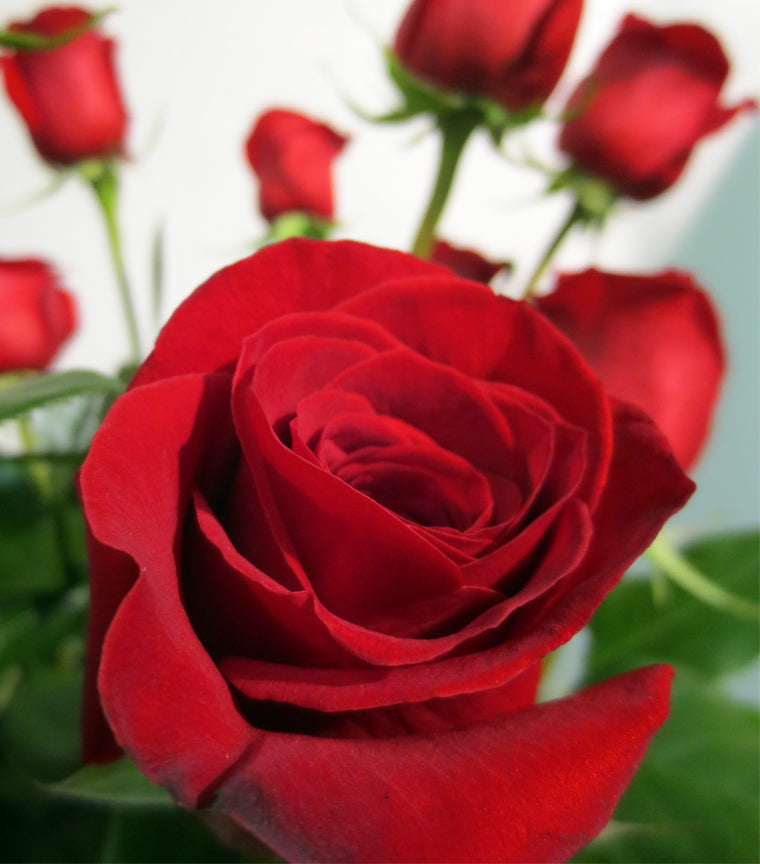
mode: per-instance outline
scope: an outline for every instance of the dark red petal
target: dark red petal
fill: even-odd
[[[460,456],[479,469],[511,477],[513,454],[513,435],[500,412],[496,410],[484,391],[477,382],[446,366],[433,363],[405,347],[380,354],[338,375],[329,388],[365,396],[378,414],[395,417],[426,434],[442,447]]]
[[[421,692],[434,668],[436,694],[442,696],[499,686],[568,640],[586,624],[607,593],[616,585],[627,568],[650,544],[668,518],[685,504],[695,487],[679,467],[664,437],[646,416],[630,406],[615,403],[615,446],[608,485],[595,513],[593,539],[581,565],[558,581],[549,572],[545,587],[556,586],[519,599],[529,601],[514,607],[511,635],[496,647],[463,656],[451,656],[430,665],[410,668],[404,685]],[[352,645],[352,649],[371,662],[390,665],[413,662],[405,658],[414,653],[414,663],[444,657],[445,638],[409,646],[402,640],[371,641],[347,627],[342,632],[334,628],[335,638]],[[471,634],[482,633],[502,620],[503,608],[497,607],[486,613],[468,629]],[[460,637],[459,646],[467,645]]]
[[[103,763],[118,758],[122,753],[104,716],[97,688],[97,679],[103,642],[114,615],[123,600],[138,578],[139,568],[135,561],[127,555],[98,542],[88,529],[87,536],[87,545],[90,574],[89,607],[82,708],[82,756],[85,763]]]
[[[282,438],[287,431],[289,422],[295,414],[297,404],[303,397],[320,390],[340,373],[363,361],[376,355],[375,350],[360,342],[315,336],[299,336],[272,346],[256,364],[252,380],[252,386],[269,421],[278,436]]]
[[[461,583],[457,568],[393,514],[327,472],[293,453],[275,437],[250,386],[252,370],[236,379],[233,398],[233,412],[241,443],[256,484],[269,484],[272,499],[267,504],[272,520],[277,516],[305,575],[322,602],[337,614],[351,620],[368,622],[375,616],[383,617],[406,605],[456,589]],[[242,357],[241,368],[247,367]]]
[[[435,240],[430,258],[433,262],[446,267],[462,278],[488,284],[495,275],[503,269],[511,270],[511,265],[506,262],[491,262],[473,250],[455,247],[442,240]]]
[[[406,254],[349,241],[322,242],[296,238],[264,248],[253,256],[221,270],[195,291],[174,313],[163,329],[151,354],[138,372],[133,385],[183,373],[212,371],[235,361],[239,356],[243,340],[273,319],[289,313],[328,310],[343,300],[388,280],[416,275],[440,275],[444,269]]]
[[[301,666],[347,666],[357,662],[334,641],[313,612],[313,595],[306,591],[287,588],[239,554],[201,495],[196,492],[194,498],[195,524],[190,527],[183,564],[182,584],[189,616],[196,631],[214,658],[234,653],[279,664],[295,663]]]
[[[250,729],[237,710],[225,681],[188,621],[179,591],[177,572],[170,552],[154,556],[149,566],[164,578],[141,578],[123,601],[108,630],[102,653],[98,685],[105,714],[120,745],[150,779],[168,788],[180,805],[188,807],[203,806],[205,789],[234,764],[249,743]]]
[[[553,629],[573,620],[572,633],[584,625],[602,599],[617,583],[628,565],[651,544],[666,520],[685,504],[696,486],[681,470],[665,437],[646,415],[633,406],[612,399],[615,425],[615,445],[609,480],[594,516],[594,531],[591,546],[582,564],[542,600],[519,611],[513,636],[522,635],[531,640],[543,629],[542,622]]]
[[[649,667],[607,681],[567,699],[510,712],[493,721],[451,732],[367,740],[328,739],[265,732],[222,782],[215,795],[215,805],[289,860],[334,861],[509,861],[513,862],[566,860],[604,827],[655,731],[666,717],[671,670],[667,667]]]
[[[248,727],[236,711],[225,682],[192,629],[181,599],[177,559],[192,485],[215,442],[215,435],[229,405],[229,379],[225,376],[187,376],[134,390],[117,400],[97,434],[81,473],[81,491],[85,514],[95,540],[129,556],[140,566],[140,577],[120,604],[111,622],[99,617],[91,619],[90,630],[106,630],[99,667],[98,687],[104,712],[119,743],[149,777],[169,787],[183,804],[194,807],[207,785],[233,762],[247,744]],[[94,616],[110,616],[118,598],[112,597],[112,571],[92,568],[93,595],[107,597],[93,609]],[[95,557],[94,565],[112,563]],[[139,454],[139,458],[127,459],[125,454]]]
[[[605,392],[576,349],[538,313],[526,304],[495,295],[485,286],[449,278],[401,279],[367,291],[341,304],[340,311],[379,322],[393,335],[426,357],[463,372],[470,377],[512,384],[547,402],[565,421],[588,431],[587,472],[581,494],[596,502],[604,484],[612,445],[611,420]]]

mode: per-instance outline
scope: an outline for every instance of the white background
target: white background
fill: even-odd
[[[147,334],[151,236],[160,224],[166,231],[165,314],[214,270],[242,256],[266,227],[256,211],[256,185],[243,156],[243,144],[258,113],[275,105],[300,109],[352,135],[352,142],[336,164],[337,208],[344,236],[408,250],[435,173],[436,142],[422,121],[395,127],[368,126],[347,108],[346,96],[375,113],[394,106],[394,92],[384,75],[378,44],[390,42],[408,0],[122,0],[103,26],[119,43],[117,63],[131,119],[128,144],[132,160],[123,170],[122,221],[130,274]],[[126,358],[126,343],[100,221],[88,191],[72,179],[52,195],[29,206],[19,206],[52,183],[52,172],[39,160],[15,111],[0,92],[0,257],[39,256],[53,261],[81,306],[81,331],[59,358],[59,367],[94,367],[109,371]],[[596,266],[641,272],[668,266],[757,127],[757,120],[744,117],[700,146],[678,186],[649,205],[626,205],[600,239],[575,238],[559,258],[564,267]],[[482,136],[470,142],[440,232],[450,240],[517,263],[524,277],[566,213],[567,201],[541,199],[542,178],[509,165]],[[556,111],[611,37],[625,12],[634,12],[661,23],[689,20],[704,24],[721,39],[734,67],[724,94],[729,103],[760,92],[760,4],[755,0],[589,0],[569,67],[550,106]],[[757,520],[757,398],[745,396],[742,443],[736,444],[733,418],[722,433],[727,455],[742,451],[733,476],[710,454],[717,468],[706,513],[720,521],[749,522]],[[741,387],[757,389],[756,337],[744,329],[744,346],[730,345],[742,361],[732,366]],[[547,124],[509,147],[518,153],[524,145],[548,161],[560,161],[553,149],[554,129]],[[0,23],[29,18],[40,6],[23,0],[0,0]],[[736,505],[736,481],[749,477]],[[719,298],[722,286],[708,286]]]

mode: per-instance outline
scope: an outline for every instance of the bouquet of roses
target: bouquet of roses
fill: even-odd
[[[126,143],[129,119],[105,11],[53,6],[0,23],[0,60],[7,98],[57,182],[75,178],[89,190],[103,221],[107,247],[124,324],[123,361],[116,369],[49,369],[77,327],[78,305],[67,274],[47,260],[0,247],[0,817],[2,860],[209,861],[671,861],[758,861],[758,712],[751,684],[736,685],[736,672],[758,669],[758,532],[713,533],[684,546],[661,529],[695,492],[691,475],[708,440],[729,354],[709,287],[686,271],[557,270],[556,257],[568,238],[598,235],[626,208],[642,208],[680,181],[701,141],[756,105],[723,98],[730,63],[717,39],[701,25],[626,16],[594,64],[558,99],[556,93],[585,11],[581,0],[415,0],[403,12],[390,45],[378,48],[395,102],[378,114],[349,86],[355,131],[350,137],[298,106],[269,108],[256,118],[242,146],[256,182],[264,235],[183,299],[148,348],[148,290],[135,290],[133,262],[123,243],[122,183],[139,161]],[[333,174],[348,148],[397,123],[435,137],[439,157],[432,191],[408,252],[358,242],[337,214]],[[545,248],[526,269],[519,250],[506,248],[496,261],[441,232],[442,216],[470,145],[534,178],[565,216],[535,232]],[[157,231],[151,251],[154,318],[161,319],[165,233]],[[546,158],[532,150],[536,129],[553,141]],[[369,170],[382,178],[387,161],[375,155]],[[389,205],[378,209],[389,222],[403,217]]]

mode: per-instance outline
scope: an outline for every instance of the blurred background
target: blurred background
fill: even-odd
[[[117,62],[130,116],[129,160],[122,172],[121,216],[127,262],[138,309],[147,332],[152,241],[158,229],[164,230],[164,319],[191,290],[220,267],[248,254],[267,228],[256,207],[257,187],[243,155],[243,144],[257,115],[273,105],[299,109],[351,135],[352,142],[335,165],[338,235],[408,250],[429,194],[436,168],[437,142],[424,120],[397,126],[372,126],[349,109],[350,101],[375,114],[393,108],[396,97],[384,71],[380,46],[391,41],[409,0],[152,0],[121,0],[103,28],[118,41]],[[730,367],[712,441],[697,470],[698,493],[676,522],[685,533],[754,526],[760,521],[759,287],[760,259],[760,137],[757,117],[744,115],[698,147],[680,183],[652,203],[621,205],[602,236],[577,235],[563,248],[557,263],[566,270],[595,265],[618,271],[652,272],[672,265],[694,271],[721,311]],[[54,177],[30,145],[25,128],[7,98],[0,98],[0,257],[38,256],[52,261],[80,303],[80,330],[56,363],[59,368],[85,367],[111,371],[126,358],[126,345],[101,223],[88,191],[72,179],[52,194],[29,203],[52,185]],[[518,265],[515,282],[530,271],[564,217],[569,202],[561,197],[542,198],[543,176],[514,166],[479,133],[469,144],[439,231],[444,239]],[[573,56],[548,108],[555,113],[614,33],[622,16],[631,11],[658,22],[695,21],[717,34],[733,64],[724,95],[728,104],[760,93],[760,4],[755,0],[588,0]],[[508,139],[504,148],[519,158],[524,152],[556,165],[555,128],[549,123]],[[0,23],[29,18],[42,5],[24,0],[0,0]]]

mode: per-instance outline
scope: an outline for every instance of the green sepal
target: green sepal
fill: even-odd
[[[267,232],[260,242],[260,245],[267,245],[295,237],[303,237],[311,239],[322,240],[328,239],[338,227],[335,222],[319,218],[310,213],[298,211],[293,211],[282,214],[272,221]]]
[[[434,116],[439,127],[450,124],[452,116],[465,115],[476,117],[475,125],[486,129],[497,147],[500,143],[505,133],[511,129],[522,126],[542,116],[542,108],[538,106],[516,112],[510,111],[495,101],[463,93],[440,90],[410,73],[390,48],[384,47],[383,52],[388,74],[402,97],[402,103],[387,113],[379,115],[369,115],[359,109],[354,108],[363,118],[375,123],[398,123],[423,115]]]
[[[21,51],[46,51],[58,48],[74,40],[99,24],[102,19],[115,10],[115,7],[110,7],[101,11],[90,14],[88,20],[82,24],[64,31],[53,36],[44,36],[34,33],[0,30],[0,47]]]
[[[568,191],[575,197],[577,214],[576,223],[587,226],[602,227],[620,198],[619,194],[607,183],[599,178],[582,172],[572,166],[562,171],[553,177],[547,189],[548,193]]]
[[[86,394],[121,394],[124,389],[123,383],[117,379],[89,370],[72,370],[67,372],[20,376],[16,374],[0,376],[0,421],[11,419],[48,403]]]

